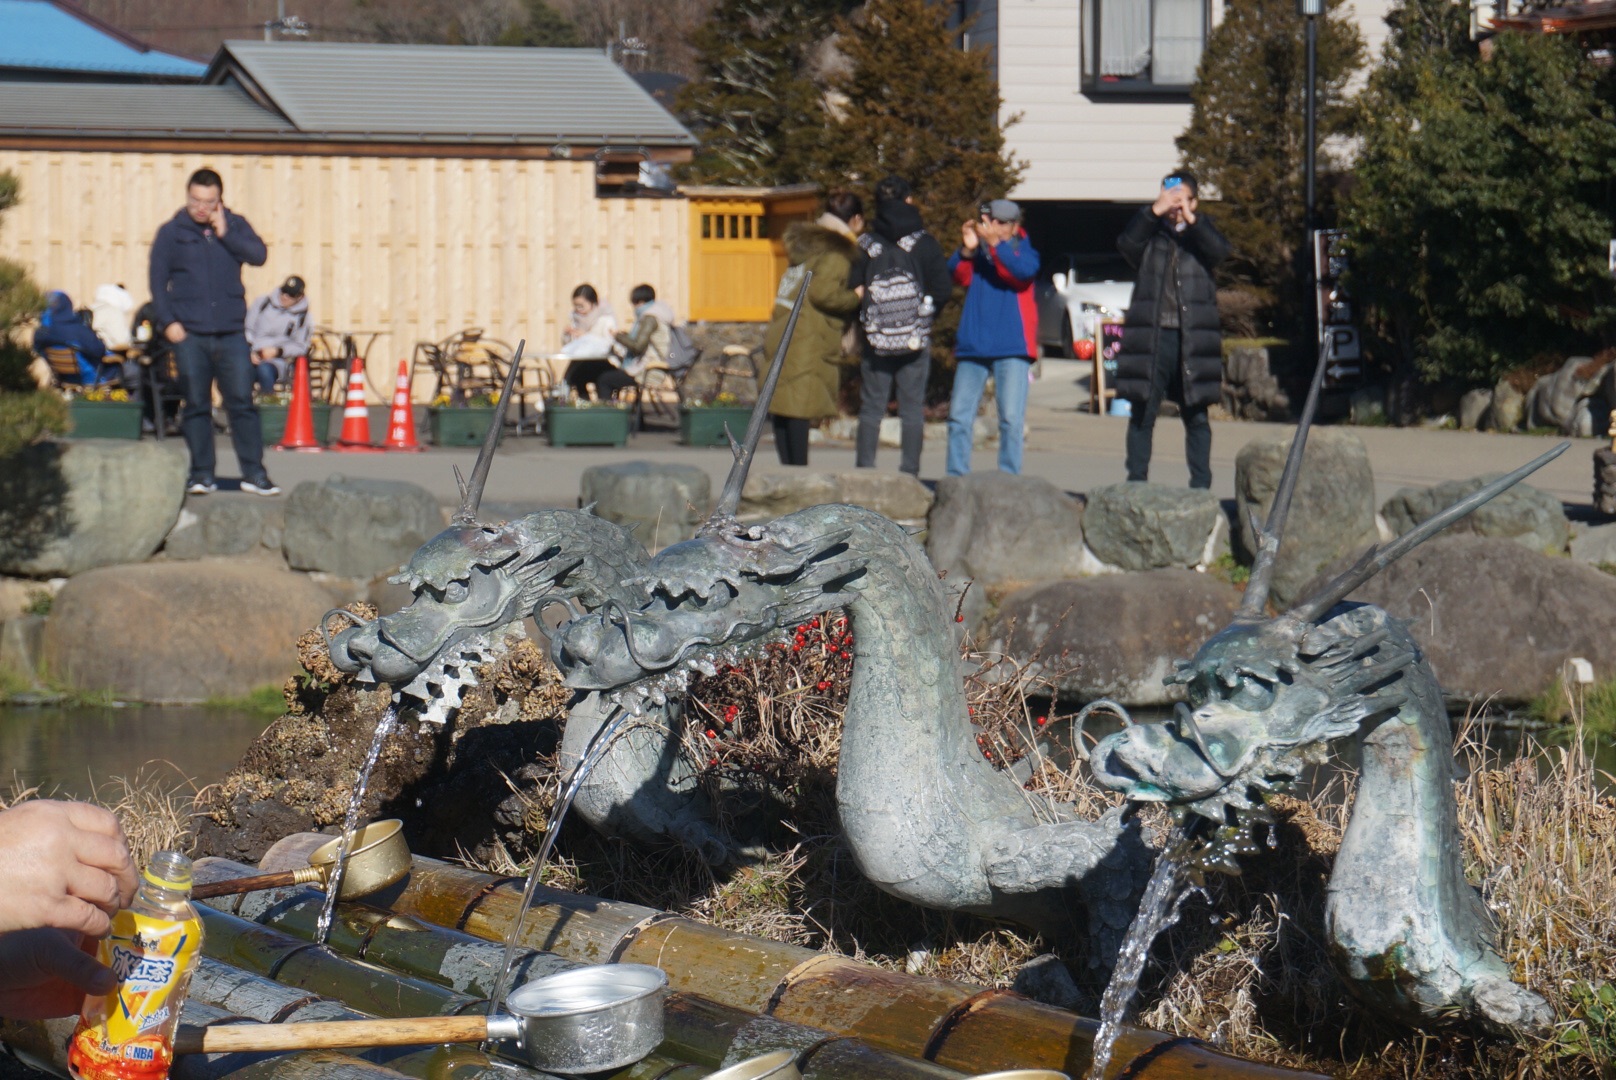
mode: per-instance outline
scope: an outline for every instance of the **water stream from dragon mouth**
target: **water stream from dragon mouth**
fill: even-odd
[[[531,906],[545,866],[559,836],[562,824],[585,780],[604,757],[623,725],[634,716],[619,705],[612,716],[597,732],[571,771],[547,821],[544,839],[527,877],[520,903],[507,932],[498,976],[489,996],[487,1015],[492,1016],[499,1014],[509,990],[515,955],[521,944],[521,933],[526,915]]]
[[[316,925],[315,943],[323,947],[327,943],[333,920],[336,901],[341,889],[350,847],[359,828],[359,821],[371,776],[386,740],[396,727],[398,710],[390,705],[377,724],[369,750],[355,782],[351,799],[345,816],[333,866],[325,886],[325,896]]]
[[[1194,822],[1174,825],[1157,859],[1137,912],[1122,943],[1111,978],[1103,994],[1100,1009],[1100,1025],[1095,1037],[1088,1080],[1102,1080],[1111,1058],[1115,1042],[1129,1014],[1153,943],[1160,934],[1177,922],[1189,869],[1188,851]]]

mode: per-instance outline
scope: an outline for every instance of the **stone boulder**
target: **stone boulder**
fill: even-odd
[[[1338,429],[1314,427],[1310,433],[1270,592],[1273,603],[1281,606],[1300,596],[1299,589],[1324,565],[1377,541],[1374,481],[1365,445],[1356,434]],[[1236,549],[1248,564],[1255,556],[1256,541],[1250,522],[1252,513],[1265,523],[1293,436],[1287,434],[1261,437],[1245,445],[1236,456]]]
[[[1239,604],[1240,592],[1218,578],[1181,569],[1161,569],[1144,573],[1110,575],[1035,585],[1005,596],[988,636],[991,646],[1023,661],[1038,661],[1040,674],[1054,680],[1062,694],[1072,694],[1086,701],[1105,696],[1131,706],[1163,705],[1183,699],[1183,688],[1162,682],[1174,669],[1174,660],[1191,658],[1201,645],[1230,622]],[[1061,654],[1069,656],[1072,669],[1062,671]]]
[[[1222,391],[1222,406],[1234,418],[1257,421],[1281,421],[1290,419],[1290,401],[1288,395],[1272,372],[1268,348],[1259,346],[1239,346],[1230,348],[1225,358]]]
[[[257,548],[271,529],[274,536],[284,537],[280,507],[257,496],[247,495],[232,496],[217,494],[206,498],[189,500],[164,543],[163,551],[169,559],[192,560],[208,556],[231,556],[244,554]]]
[[[444,529],[444,516],[435,498],[425,489],[409,482],[348,478],[335,473],[323,482],[304,481],[295,488],[286,503],[282,547],[287,562],[293,569],[321,571],[349,578],[367,579],[400,568],[424,542]]]
[[[1083,533],[1087,545],[1101,561],[1127,570],[1140,571],[1166,567],[1194,567],[1207,565],[1219,555],[1219,541],[1227,542],[1227,521],[1218,498],[1209,491],[1146,483],[1121,483],[1097,488],[1089,493],[1083,517]]]
[[[1526,414],[1526,397],[1505,379],[1494,387],[1485,423],[1486,429],[1513,433],[1521,427]]]
[[[1608,517],[1616,516],[1616,452],[1607,447],[1602,446],[1594,451],[1594,504],[1599,513]]]
[[[651,551],[691,538],[709,514],[712,500],[710,476],[698,466],[637,461],[588,467],[581,479],[580,506],[594,505],[596,515],[634,530],[636,538]]]
[[[162,443],[113,439],[88,439],[34,444],[0,464],[0,573],[44,578],[76,575],[98,567],[143,562],[155,552],[179,516],[189,461],[180,440]]]
[[[1493,403],[1493,391],[1483,388],[1469,390],[1461,396],[1458,411],[1458,424],[1462,430],[1475,430],[1481,428]]]
[[[918,523],[925,519],[933,501],[932,493],[914,477],[907,474],[870,469],[855,469],[841,472],[811,472],[800,470],[751,474],[743,491],[738,517],[743,520],[767,520],[814,506],[839,503],[860,506],[899,522]]]
[[[1539,377],[1526,397],[1525,409],[1528,427],[1551,427],[1562,435],[1590,435],[1591,419],[1586,398],[1598,388],[1600,371],[1586,371],[1594,366],[1590,357],[1571,357],[1566,360],[1558,371]]]
[[[327,592],[307,578],[267,562],[232,561],[158,562],[92,571],[72,578],[57,597],[45,626],[43,652],[45,669],[77,690],[109,693],[120,699],[160,702],[199,702],[210,698],[240,696],[267,684],[278,684],[298,669],[294,642],[332,606]]]
[[[1598,566],[1602,564],[1616,568],[1616,523],[1580,527],[1572,538],[1570,544],[1570,555],[1578,561]]]
[[[1512,487],[1447,528],[1447,533],[1466,533],[1513,540],[1535,551],[1558,554],[1564,552],[1570,537],[1570,526],[1559,498],[1522,482]],[[1466,480],[1445,482],[1429,488],[1404,488],[1395,493],[1383,506],[1381,512],[1391,529],[1400,536],[1502,475],[1492,474]]]
[[[1033,583],[1080,577],[1094,569],[1086,559],[1083,538],[1083,504],[1042,479],[992,471],[941,479],[928,519],[927,552],[936,569],[946,574],[946,586],[956,591],[972,581],[961,610],[972,630],[981,629],[998,597]]]
[[[1395,616],[1411,619],[1411,631],[1427,655],[1447,697],[1472,704],[1491,698],[1506,704],[1526,703],[1552,686],[1568,659],[1580,657],[1592,663],[1598,681],[1616,678],[1616,578],[1574,560],[1543,555],[1511,540],[1463,534],[1436,536],[1360,587],[1349,599],[1379,605]],[[1348,566],[1346,559],[1322,572],[1318,584]]]

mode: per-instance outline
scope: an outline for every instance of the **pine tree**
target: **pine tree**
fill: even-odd
[[[497,44],[534,47],[579,47],[585,44],[576,24],[544,0],[523,0],[523,19],[506,29]]]
[[[1616,162],[1616,114],[1601,96],[1600,72],[1571,40],[1552,35],[1505,33],[1494,38],[1490,57],[1484,59],[1468,39],[1465,9],[1444,0],[1406,0],[1389,18],[1394,30],[1384,67],[1371,77],[1366,96],[1364,139],[1353,186],[1342,209],[1354,243],[1353,288],[1398,369],[1416,369],[1425,380],[1463,386],[1488,385],[1535,358],[1597,347],[1593,336],[1616,322],[1616,304],[1606,263],[1614,207],[1609,179]]]
[[[1235,250],[1219,273],[1224,281],[1246,286],[1273,312],[1300,311],[1303,285],[1298,279],[1299,251],[1305,241],[1304,171],[1305,159],[1305,25],[1291,0],[1229,0],[1222,20],[1209,37],[1192,92],[1193,109],[1189,126],[1176,142],[1185,163],[1218,199],[1213,215]],[[1353,111],[1347,97],[1347,82],[1364,65],[1364,42],[1342,5],[1333,5],[1318,26],[1317,68],[1318,198],[1322,221],[1330,221],[1334,175],[1342,168],[1334,140],[1351,132]]]
[[[48,432],[60,432],[66,429],[66,407],[58,393],[38,390],[30,370],[33,355],[20,338],[21,327],[43,309],[44,296],[23,266],[9,259],[0,259],[0,459],[8,456]],[[20,197],[18,180],[11,172],[0,171],[0,216],[16,205]]]
[[[788,184],[807,180],[816,141],[824,137],[826,117],[822,95],[810,73],[814,52],[830,34],[844,0],[720,0],[705,23],[691,35],[698,54],[699,73],[680,97],[680,113],[701,139],[701,146],[685,175],[701,182],[764,185]]]
[[[998,117],[1001,99],[984,52],[961,50],[958,30],[947,26],[949,6],[919,0],[870,0],[857,15],[839,23],[836,45],[845,60],[828,82],[839,120],[823,137],[816,176],[825,187],[848,187],[868,193],[881,178],[892,173],[909,180],[926,223],[947,248],[982,199],[1008,196],[1024,168],[1007,150]]]

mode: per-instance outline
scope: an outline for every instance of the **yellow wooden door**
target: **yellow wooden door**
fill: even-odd
[[[784,254],[777,240],[771,239],[764,202],[746,199],[693,199],[690,210],[691,232],[690,318],[694,320],[733,321],[768,321]]]

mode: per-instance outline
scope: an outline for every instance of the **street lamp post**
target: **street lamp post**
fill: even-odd
[[[1305,161],[1304,165],[1305,249],[1309,269],[1306,276],[1309,299],[1308,307],[1314,314],[1315,348],[1322,341],[1323,320],[1320,308],[1318,256],[1316,234],[1316,92],[1317,70],[1317,20],[1324,12],[1325,0],[1297,0],[1298,13],[1305,19]]]

